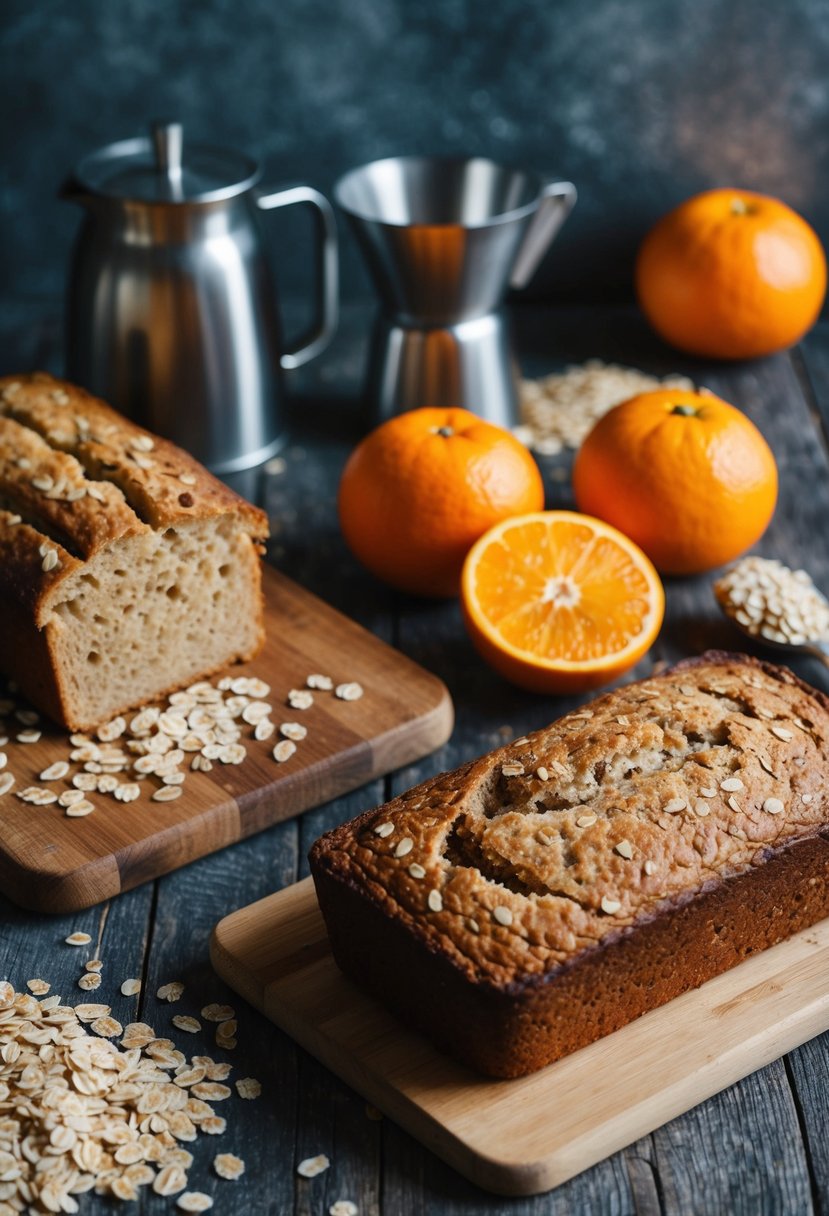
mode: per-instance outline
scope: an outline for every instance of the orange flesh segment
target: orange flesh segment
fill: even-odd
[[[585,663],[606,658],[625,650],[649,628],[655,611],[654,587],[646,571],[621,544],[588,523],[560,520],[548,522],[538,520],[504,528],[479,555],[474,570],[472,589],[478,611],[509,647],[540,659]]]

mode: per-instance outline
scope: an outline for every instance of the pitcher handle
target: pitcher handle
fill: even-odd
[[[258,196],[256,205],[264,211],[295,204],[303,204],[312,208],[317,229],[315,278],[316,288],[317,317],[306,333],[299,336],[296,346],[282,354],[280,362],[283,368],[289,370],[300,366],[316,356],[329,344],[336,330],[338,321],[338,248],[336,224],[333,209],[324,195],[310,186],[301,185]]]
[[[572,209],[577,199],[576,187],[569,180],[546,184],[543,188],[541,199],[538,209],[527,231],[517,256],[510,279],[510,287],[517,289],[525,287],[537,269],[550,244]]]

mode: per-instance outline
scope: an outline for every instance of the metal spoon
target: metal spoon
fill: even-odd
[[[811,639],[803,643],[781,642],[775,641],[753,633],[728,613],[723,605],[717,600],[718,605],[725,618],[748,638],[755,643],[792,655],[807,655],[817,658],[829,668],[829,638]]]

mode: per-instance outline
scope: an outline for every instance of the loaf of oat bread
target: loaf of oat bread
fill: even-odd
[[[321,837],[311,850],[311,868],[336,960],[343,971],[444,1050],[490,1076],[525,1075],[599,1038],[829,914],[829,700],[784,670],[741,656],[710,653],[653,678],[620,688],[533,734],[450,773],[439,776]]]
[[[267,534],[267,517],[219,482],[185,452],[139,428],[81,389],[41,373],[0,379],[0,667],[38,708],[71,729],[86,729],[238,659],[252,658],[264,641],[260,562],[261,542]]]

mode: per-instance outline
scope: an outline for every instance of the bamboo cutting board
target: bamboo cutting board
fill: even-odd
[[[529,1195],[549,1190],[829,1027],[829,919],[801,933],[599,1041],[529,1077],[504,1082],[485,1079],[440,1054],[345,979],[335,966],[310,878],[226,917],[215,929],[210,952],[215,969],[237,991],[377,1107],[469,1179],[485,1189],[507,1195]]]
[[[215,764],[209,773],[188,771],[181,798],[164,803],[150,801],[155,782],[143,782],[141,798],[129,804],[118,803],[109,795],[89,794],[97,810],[85,818],[67,818],[59,805],[36,806],[22,802],[14,792],[40,782],[37,775],[54,761],[67,759],[71,746],[65,731],[46,727],[39,742],[24,745],[13,739],[2,747],[16,780],[14,790],[0,797],[0,889],[14,901],[36,911],[67,912],[93,905],[335,797],[431,752],[450,736],[454,715],[448,692],[440,680],[272,568],[264,568],[267,642],[263,653],[250,664],[233,666],[227,674],[258,676],[271,686],[272,722],[301,721],[309,731],[288,763],[276,764],[271,753],[278,736],[256,743],[245,728],[246,758],[240,765]],[[315,692],[311,709],[294,710],[285,703],[288,690],[302,687],[311,672],[329,674],[335,682],[358,681],[365,690],[361,700],[341,701],[330,692]],[[47,784],[57,792],[69,787],[68,779]]]

